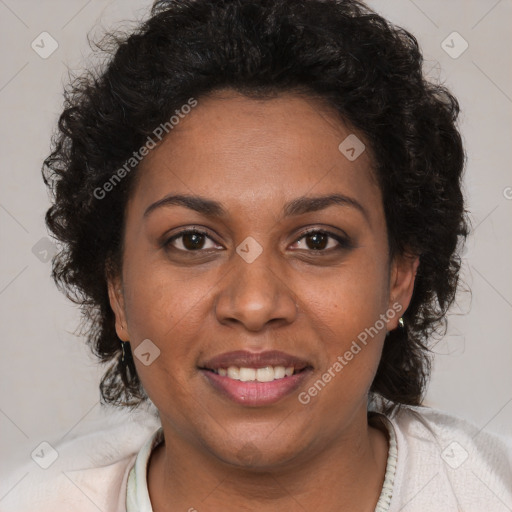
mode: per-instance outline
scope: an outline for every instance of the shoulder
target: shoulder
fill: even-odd
[[[489,512],[503,510],[512,507],[512,438],[488,432],[468,421],[432,408],[422,407],[404,407],[395,415],[388,418],[396,431],[398,458],[393,503],[398,511],[409,512],[424,510],[485,510]]]
[[[449,467],[462,466],[466,460],[482,463],[486,462],[497,470],[511,471],[512,465],[512,437],[504,436],[489,432],[469,421],[432,408],[424,407],[407,407],[398,412],[395,418],[391,420],[400,433],[407,446],[419,450],[427,447],[442,459]]]
[[[73,437],[65,436],[61,441],[39,444],[28,462],[14,469],[7,480],[0,484],[0,511],[5,512],[41,512],[65,510],[71,510],[75,512],[120,511],[125,509],[126,484],[129,472],[134,463],[137,454],[144,443],[161,425],[158,417],[147,412],[111,413],[108,418],[95,421],[88,426],[86,431]]]

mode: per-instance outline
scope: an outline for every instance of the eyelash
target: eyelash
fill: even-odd
[[[298,239],[294,243],[298,242],[309,235],[316,234],[323,234],[337,241],[339,245],[336,247],[328,249],[306,249],[311,253],[318,255],[324,255],[332,252],[333,251],[345,250],[353,248],[353,244],[348,237],[344,237],[326,230],[320,229],[311,229],[302,233]],[[204,236],[214,241],[207,232],[199,229],[192,229],[188,228],[177,233],[163,243],[163,245],[166,249],[170,248],[180,252],[189,253],[199,253],[205,251],[205,249],[190,250],[178,249],[171,245],[173,241],[182,237],[188,234],[196,234]]]

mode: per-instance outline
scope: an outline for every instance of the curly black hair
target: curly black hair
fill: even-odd
[[[412,300],[404,315],[405,327],[387,333],[379,366],[370,390],[372,398],[379,397],[391,408],[421,404],[431,369],[430,339],[446,329],[446,314],[455,297],[460,272],[460,249],[469,231],[461,186],[465,159],[462,141],[456,124],[460,104],[444,85],[427,80],[422,72],[423,57],[415,37],[402,28],[397,27],[357,0],[161,0],[154,3],[150,17],[127,34],[112,33],[98,46],[107,56],[105,64],[74,78],[65,92],[65,101],[50,155],[45,160],[42,173],[53,200],[46,214],[46,225],[63,246],[53,261],[52,276],[60,290],[81,307],[87,342],[102,363],[109,363],[100,385],[102,403],[135,408],[148,398],[140,383],[128,343],[124,363],[107,290],[107,278],[121,271],[125,208],[137,176],[137,164],[130,170],[125,165],[156,130],[192,98],[199,99],[216,90],[228,88],[252,98],[272,98],[281,93],[296,92],[323,101],[369,143],[385,209],[390,255],[409,253],[421,255]],[[108,189],[108,202],[101,199]]]

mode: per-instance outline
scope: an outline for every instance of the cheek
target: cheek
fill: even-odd
[[[307,308],[308,316],[314,321],[332,328],[333,333],[343,333],[346,335],[339,338],[340,342],[347,341],[347,335],[357,335],[362,330],[373,325],[387,306],[388,282],[387,270],[380,260],[371,258],[361,253],[345,265],[333,270],[321,277],[311,277],[301,280],[300,288],[304,307]]]
[[[325,401],[330,401],[329,395],[333,400],[353,400],[354,394],[364,395],[370,385],[379,362],[386,331],[386,325],[381,316],[386,313],[387,303],[388,280],[387,269],[379,259],[366,258],[362,256],[357,263],[341,268],[322,280],[304,280],[302,284],[305,314],[321,340],[320,348],[323,352],[321,373],[331,371],[327,377],[332,393],[325,393]]]
[[[175,339],[178,331],[181,336],[194,318],[195,312],[199,311],[208,297],[208,291],[212,288],[207,279],[207,275],[191,277],[189,272],[173,269],[161,262],[155,263],[148,261],[144,264],[127,264],[125,273],[127,296],[125,301],[128,327],[131,336],[135,342],[147,338],[154,339],[155,343],[166,345]]]
[[[215,283],[221,277],[213,270],[201,273],[196,269],[172,269],[163,261],[142,260],[132,253],[134,257],[126,259],[124,269],[125,291],[125,307],[129,336],[137,372],[144,387],[157,406],[158,397],[164,396],[169,400],[179,401],[187,398],[183,393],[187,388],[191,378],[197,378],[195,365],[201,342],[205,337],[201,332],[204,328],[209,312],[212,291]],[[149,345],[149,352],[158,354],[156,358],[150,357],[151,364],[146,365],[144,359],[136,356]],[[170,386],[173,390],[171,399],[169,394]]]
[[[143,387],[157,408],[162,411],[173,409],[179,417],[190,401],[189,379],[194,369],[194,360],[190,355],[194,353],[193,341],[198,339],[197,333],[198,323],[194,319],[195,310],[200,306],[195,293],[177,284],[166,274],[148,271],[140,273],[136,281],[132,281],[131,289],[133,293],[127,304],[127,316],[131,347],[137,372]],[[139,357],[143,353],[150,353],[149,358]]]

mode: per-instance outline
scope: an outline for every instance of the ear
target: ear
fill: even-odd
[[[115,327],[118,337],[123,341],[129,341],[125,311],[125,307],[123,289],[121,279],[118,277],[107,277],[108,288],[108,292],[110,305],[115,315]]]
[[[398,328],[398,320],[406,311],[410,303],[414,289],[415,279],[420,260],[419,255],[409,253],[405,253],[400,255],[395,256],[391,264],[390,275],[389,307],[398,313],[394,317],[387,320],[387,330],[390,331]]]

